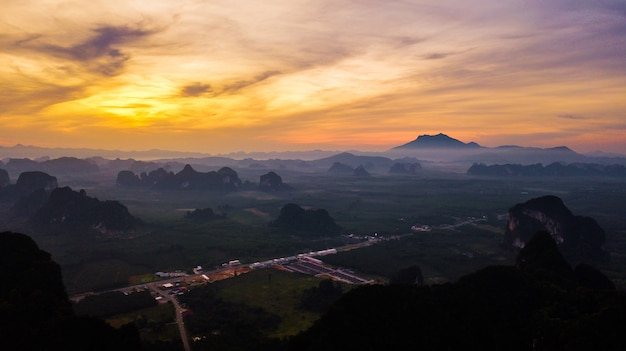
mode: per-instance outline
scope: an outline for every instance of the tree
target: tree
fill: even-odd
[[[334,282],[330,279],[323,279],[318,285],[318,287],[313,287],[304,291],[302,295],[300,306],[303,309],[321,313],[327,310],[332,303],[341,297],[342,293],[342,289],[340,284]]]
[[[423,275],[421,270],[418,265],[414,265],[409,267],[402,269],[395,273],[390,279],[389,284],[413,284],[422,285],[424,281]]]

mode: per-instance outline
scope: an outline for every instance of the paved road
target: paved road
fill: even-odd
[[[157,283],[151,283],[147,284],[148,288],[152,291],[164,297],[165,300],[172,302],[175,308],[175,314],[176,322],[179,328],[180,335],[185,351],[192,351],[189,343],[189,339],[185,328],[184,321],[182,313],[182,309],[178,301],[174,295],[165,294],[164,296],[160,294],[164,291],[156,289],[158,285],[164,284],[161,281]]]

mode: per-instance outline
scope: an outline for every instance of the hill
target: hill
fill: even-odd
[[[231,191],[239,189],[243,183],[238,176],[237,172],[228,167],[222,167],[218,171],[202,172],[196,171],[191,165],[187,164],[180,172],[176,173],[167,171],[163,168],[159,168],[148,173],[143,172],[138,176],[133,171],[127,170],[120,171],[117,176],[116,184],[123,187],[144,186],[148,186],[163,190],[214,190]]]
[[[290,203],[282,207],[280,213],[279,217],[270,224],[272,226],[303,234],[318,236],[331,235],[338,235],[340,228],[326,210],[322,209],[304,209],[296,204]]]
[[[565,164],[557,162],[544,166],[540,163],[531,165],[509,164],[496,164],[492,165],[478,164],[473,164],[467,171],[467,175],[490,176],[495,176],[499,177],[506,176],[532,176],[537,177],[541,176],[558,177],[570,177],[574,176],[585,177],[593,176],[614,177],[622,177],[626,176],[626,166],[617,164],[608,165],[579,163]]]
[[[509,220],[505,231],[503,245],[508,248],[515,247],[524,247],[533,234],[540,230],[548,232],[570,260],[579,262],[588,260],[601,261],[607,259],[607,253],[601,248],[605,241],[605,232],[593,218],[573,214],[565,205],[561,199],[555,196],[545,196],[534,198],[524,203],[518,204],[509,209]]]
[[[64,287],[59,265],[50,259],[50,254],[40,249],[31,238],[23,234],[2,231],[0,235],[0,280],[2,284],[0,291],[0,335],[3,345],[9,349],[18,351],[61,350],[73,351],[84,350],[143,350],[135,325],[126,325],[118,329],[114,329],[102,320],[90,317],[77,317],[74,313]]]
[[[14,207],[14,213],[18,215],[33,216],[29,219],[43,232],[64,232],[68,230],[94,230],[103,235],[110,236],[116,236],[132,229],[140,221],[131,215],[126,207],[117,201],[100,201],[99,199],[87,196],[85,191],[73,191],[69,186],[55,189],[48,193],[41,189],[18,201]]]
[[[626,293],[616,290],[609,284],[588,284],[589,281],[608,281],[599,271],[589,266],[572,269],[560,254],[552,238],[546,233],[537,233],[537,239],[529,242],[528,248],[519,253],[518,266],[491,266],[460,278],[457,282],[443,285],[421,286],[413,284],[373,285],[353,289],[337,301],[313,327],[292,339],[287,350],[457,350],[469,348],[487,350],[586,350],[593,349],[614,350],[622,348],[622,336],[626,323]]]
[[[307,162],[313,167],[329,169],[333,164],[338,163],[348,166],[352,168],[351,174],[354,168],[361,166],[370,171],[375,170],[379,171],[388,170],[393,163],[391,159],[381,156],[377,156],[357,155],[345,152],[328,157]]]

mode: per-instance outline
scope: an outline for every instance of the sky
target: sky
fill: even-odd
[[[47,147],[79,147],[130,150],[160,149],[214,153],[245,151],[349,150],[382,151],[415,139],[418,135],[443,133],[466,142],[473,141],[485,146],[514,145],[545,147],[566,145],[578,152],[602,151],[626,154],[626,0],[409,0],[403,1],[291,0],[287,1],[119,0],[0,0],[0,146],[20,144]]]

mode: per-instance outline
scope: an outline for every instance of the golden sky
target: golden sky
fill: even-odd
[[[579,152],[599,150],[626,153],[626,0],[528,0],[316,1],[88,0],[0,0],[0,145],[24,144],[51,147],[82,147],[128,150],[162,149],[216,153],[240,151],[329,150],[383,151],[415,139],[418,135],[444,133],[466,142],[473,141],[485,146],[509,144],[544,147],[566,145]]]

